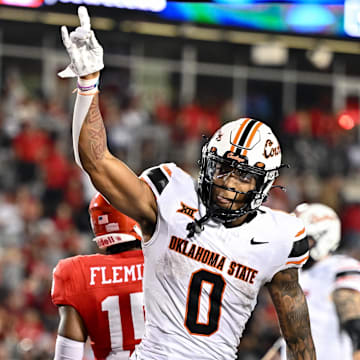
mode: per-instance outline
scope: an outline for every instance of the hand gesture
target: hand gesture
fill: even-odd
[[[69,55],[71,63],[66,68],[66,69],[58,73],[58,76],[62,78],[73,77],[80,77],[94,73],[104,68],[103,59],[103,48],[98,42],[93,31],[91,30],[90,19],[86,7],[80,6],[78,9],[78,14],[80,22],[80,27],[77,27],[74,31],[69,34],[66,26],[62,26],[61,29],[62,41]]]

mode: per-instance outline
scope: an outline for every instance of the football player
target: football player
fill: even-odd
[[[144,329],[144,317],[142,284],[144,259],[140,248],[141,232],[135,221],[116,210],[98,193],[90,203],[89,210],[92,228],[95,235],[94,240],[102,253],[91,255],[71,257],[60,261],[53,272],[52,299],[59,309],[60,319],[54,360],[82,360],[86,339],[90,338],[93,351],[96,359],[128,359],[141,339]]]
[[[310,249],[310,258],[300,275],[300,283],[306,295],[309,309],[311,328],[318,360],[360,360],[360,265],[359,261],[344,254],[331,254],[338,248],[341,237],[341,228],[340,221],[334,210],[325,205],[316,203],[310,204],[303,203],[296,207],[295,214],[305,222]]]
[[[143,232],[143,249],[145,261],[144,280],[144,295],[146,319],[145,335],[131,359],[199,359],[206,360],[235,359],[240,339],[246,323],[256,304],[257,295],[261,286],[267,285],[276,308],[291,359],[316,359],[312,340],[305,297],[298,283],[298,270],[308,258],[308,247],[304,224],[294,216],[262,206],[281,168],[281,150],[277,139],[269,127],[263,123],[249,118],[243,118],[223,125],[203,147],[198,184],[188,174],[172,163],[151,168],[138,177],[122,162],[109,152],[106,145],[106,135],[99,107],[98,86],[99,72],[103,67],[103,51],[90,27],[90,20],[85,7],[79,7],[80,26],[69,35],[66,27],[62,27],[62,38],[71,60],[70,65],[58,76],[78,78],[78,89],[73,118],[73,142],[76,161],[89,175],[96,188],[118,209],[138,221]]]

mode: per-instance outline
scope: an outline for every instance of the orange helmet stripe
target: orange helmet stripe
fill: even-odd
[[[242,132],[243,132],[244,128],[249,121],[251,120],[250,118],[246,118],[241,125],[237,132],[233,141],[233,144],[236,144],[238,141]],[[235,145],[232,145],[230,149],[231,152],[234,152],[235,148]]]
[[[245,147],[250,149],[251,143],[257,131],[262,124],[263,126],[263,123],[262,122],[258,122],[252,131],[247,141]],[[246,156],[248,150],[245,149],[242,155]]]

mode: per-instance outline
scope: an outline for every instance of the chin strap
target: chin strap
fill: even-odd
[[[193,222],[187,224],[186,230],[188,230],[189,231],[187,235],[188,239],[192,237],[196,234],[200,234],[204,229],[204,224],[211,218],[212,214],[209,210],[203,217],[198,220],[195,219]],[[253,210],[248,212],[247,215],[248,215],[244,222],[250,222],[257,214],[257,212],[264,213],[266,212],[260,209],[255,209]],[[224,222],[225,227],[226,226],[227,222]]]
[[[208,221],[210,219],[211,215],[212,214],[208,211],[203,217],[198,220],[195,219],[193,222],[187,224],[186,230],[188,230],[189,231],[187,237],[189,238],[193,237],[195,233],[199,234],[200,233],[204,230],[204,223]]]

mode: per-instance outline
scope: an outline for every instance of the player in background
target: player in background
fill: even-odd
[[[272,210],[262,205],[282,166],[280,145],[272,130],[262,122],[245,117],[223,125],[203,147],[198,183],[173,163],[161,165],[148,170],[139,178],[121,161],[109,153],[106,144],[106,134],[98,104],[99,100],[98,90],[99,72],[103,67],[103,51],[90,27],[90,20],[85,7],[79,7],[80,26],[69,35],[65,26],[61,28],[63,41],[72,63],[58,75],[64,77],[78,77],[78,89],[73,118],[73,140],[75,160],[89,175],[96,188],[118,209],[139,222],[144,236],[142,245],[145,259],[144,282],[144,296],[146,317],[145,334],[131,359],[181,360],[185,359],[204,360],[236,359],[237,350],[244,327],[255,305],[259,289],[266,284],[277,311],[282,331],[287,342],[290,359],[314,360],[315,356],[305,298],[298,282],[298,270],[308,258],[308,245],[303,223],[294,216]]]
[[[310,250],[310,257],[300,274],[300,282],[307,299],[309,310],[311,328],[318,360],[360,360],[360,263],[355,259],[344,254],[331,254],[338,248],[341,237],[341,228],[340,221],[334,210],[325,205],[316,203],[310,204],[303,203],[297,206],[294,213],[305,222]],[[282,358],[287,358],[283,347]]]
[[[95,359],[128,359],[143,335],[144,327],[143,294],[142,289],[143,267],[144,259],[140,248],[141,232],[135,221],[116,210],[99,194],[93,197],[89,207],[92,228],[95,235],[94,240],[102,253],[92,255],[76,256],[59,261],[53,273],[52,300],[58,306],[60,318],[54,360],[83,360],[84,345],[89,336]]]

